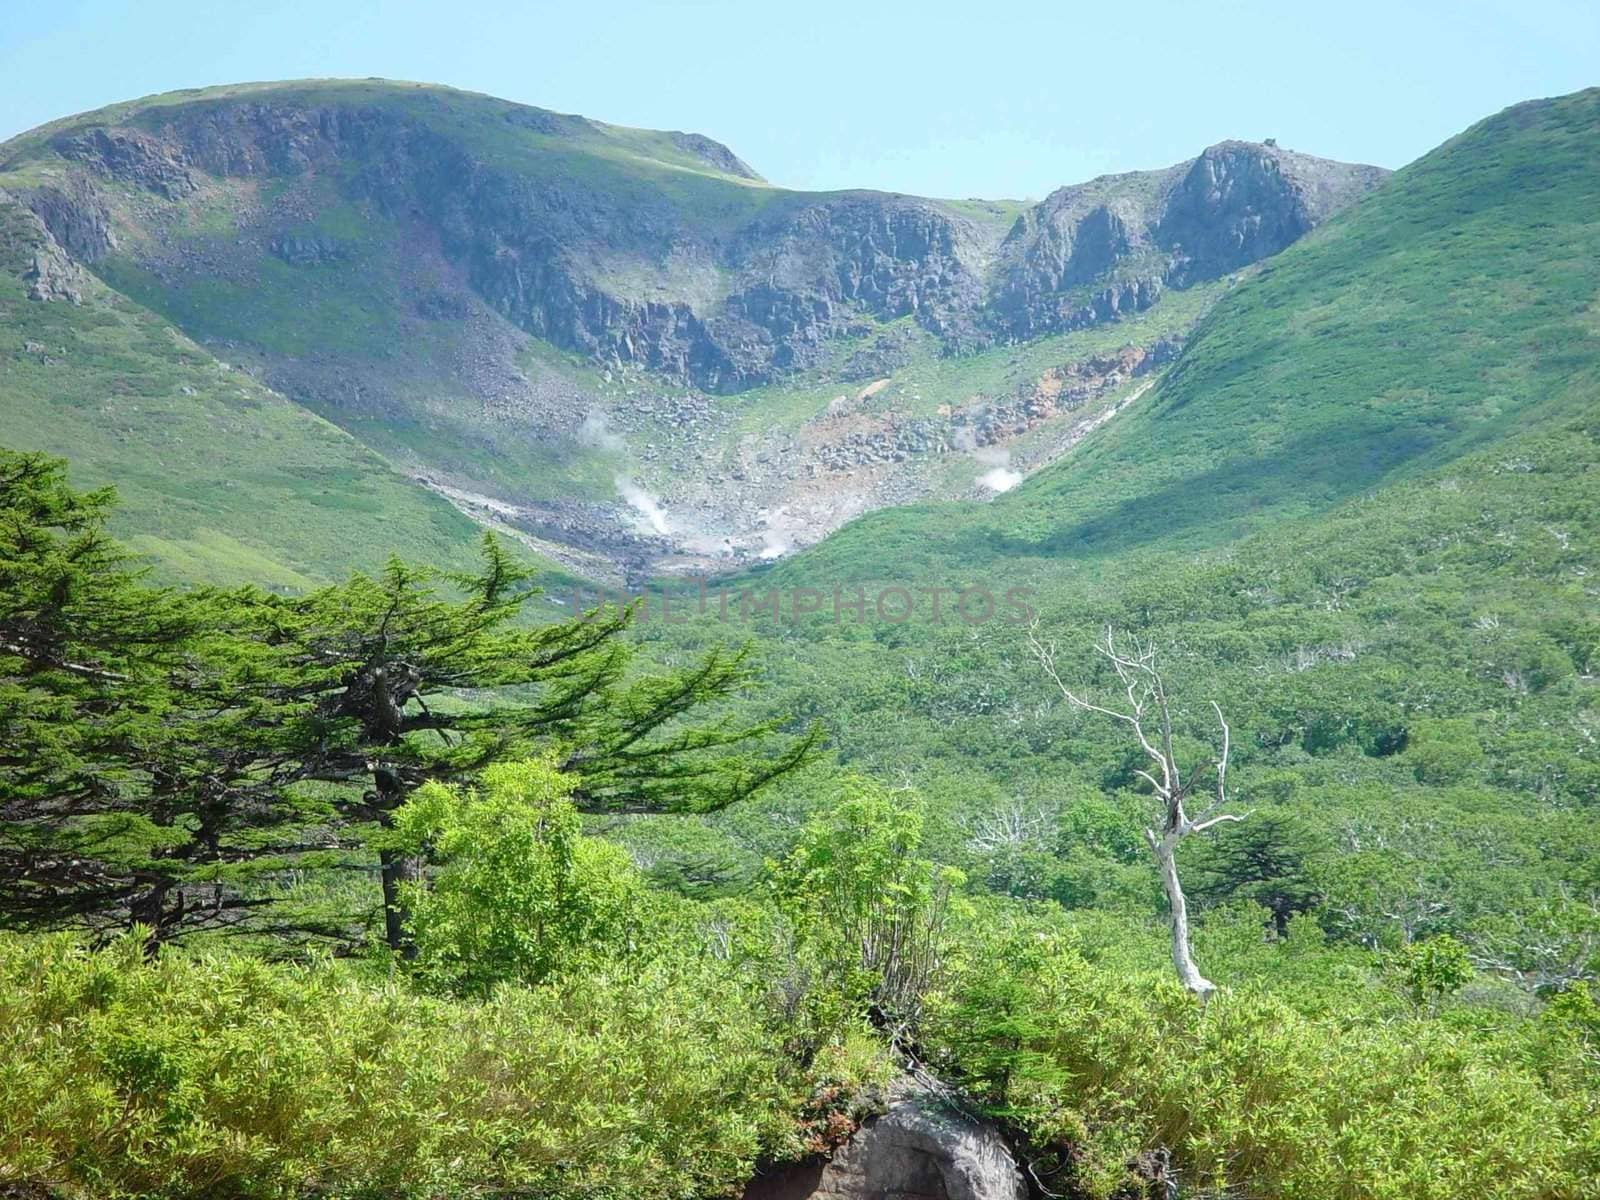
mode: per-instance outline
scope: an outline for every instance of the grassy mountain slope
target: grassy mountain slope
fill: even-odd
[[[1592,806],[1600,799],[1600,430],[1600,236],[1591,163],[1600,144],[1600,91],[1512,109],[1462,135],[1221,299],[1171,373],[1148,395],[1057,464],[991,504],[927,506],[868,516],[801,555],[739,581],[754,594],[783,593],[783,620],[746,623],[765,643],[773,684],[763,703],[828,723],[841,761],[888,779],[913,782],[934,798],[938,852],[993,888],[1079,907],[1161,912],[1157,885],[1143,858],[1137,755],[1115,723],[1070,710],[1033,662],[1022,623],[962,621],[948,589],[936,623],[928,588],[1024,588],[1068,680],[1116,694],[1090,645],[1107,625],[1153,639],[1166,661],[1186,757],[1204,756],[1216,699],[1234,726],[1233,787],[1252,819],[1217,842],[1243,854],[1256,830],[1284,849],[1327,934],[1376,946],[1447,931],[1467,939],[1482,960],[1510,964],[1529,987],[1600,967]],[[720,819],[708,845],[748,862],[781,846],[787,814],[756,808]],[[740,627],[707,619],[649,629],[667,653],[723,637]],[[873,601],[890,585],[918,590],[911,620],[873,619]],[[868,619],[835,618],[829,593],[864,583]],[[794,620],[788,588],[821,591],[822,613]],[[1212,850],[1185,850],[1203,882]]]
[[[626,129],[438,86],[331,80],[209,88],[152,97],[57,121],[0,146],[0,185],[39,215],[69,257],[209,350],[346,430],[403,470],[532,534],[632,574],[675,556],[712,568],[818,538],[857,512],[930,495],[976,495],[978,474],[960,451],[980,424],[1000,441],[1027,432],[1016,465],[1030,470],[1060,451],[1095,410],[1072,386],[1108,402],[1130,381],[1080,369],[1104,349],[1167,353],[1228,281],[1378,184],[1385,172],[1232,141],[1158,173],[1107,178],[1033,206],[855,191],[803,193],[768,185],[727,149],[701,135]],[[625,499],[624,479],[652,493],[671,515],[664,532]]]
[[[957,508],[875,514],[828,543],[806,570],[869,576],[884,561],[912,572],[1016,559],[1097,556],[1147,545],[1210,546],[1285,517],[1315,513],[1393,478],[1435,467],[1531,423],[1593,408],[1600,387],[1600,184],[1592,168],[1600,133],[1600,89],[1523,105],[1484,121],[1395,175],[1383,189],[1264,265],[1258,277],[1232,292],[1207,319],[1174,369],[1143,401],[1052,471],[1036,477],[979,516]]]
[[[15,138],[9,145],[20,152],[46,143],[53,135],[87,125],[112,125],[134,122],[157,126],[169,110],[201,103],[280,101],[303,104],[383,102],[404,108],[437,127],[451,127],[468,139],[500,153],[513,153],[517,143],[502,139],[507,122],[530,131],[534,140],[554,141],[602,158],[648,164],[662,170],[725,176],[760,184],[762,179],[723,147],[699,135],[621,127],[574,116],[551,113],[480,94],[428,84],[384,80],[314,79],[290,82],[265,81],[178,90],[120,103],[48,123]]]
[[[0,443],[68,456],[79,486],[116,485],[122,499],[116,526],[170,578],[223,583],[253,581],[291,589],[337,577],[352,567],[376,568],[391,551],[445,565],[470,559],[476,528],[442,501],[410,483],[353,438],[210,355],[153,314],[82,273],[64,282],[81,300],[28,298],[36,255],[49,254],[37,222],[15,202],[0,201]]]

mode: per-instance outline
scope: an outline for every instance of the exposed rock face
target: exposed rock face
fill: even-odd
[[[725,173],[754,181],[762,181],[762,177],[751,168],[725,145],[703,135],[695,133],[673,132],[670,137],[678,147],[692,154],[714,168]]]
[[[993,327],[1012,337],[1026,337],[1081,327],[1151,306],[1167,286],[1180,288],[1221,277],[1282,250],[1327,217],[1382,181],[1388,173],[1380,168],[1338,163],[1262,144],[1231,141],[1212,146],[1195,159],[1166,170],[1105,177],[1059,190],[1019,218],[1003,245],[987,315]]]
[[[1382,180],[1387,173],[1377,168],[1339,164],[1270,146],[1230,140],[1208,149],[1191,164],[1166,199],[1154,231],[1155,243],[1172,256],[1165,281],[1177,286],[1215,278],[1276,253]]]
[[[90,280],[86,271],[70,258],[52,236],[40,218],[5,192],[0,192],[0,269],[16,271],[26,285],[29,299],[42,302],[63,301],[80,304]]]
[[[108,210],[91,183],[78,178],[66,186],[45,186],[33,190],[24,197],[30,209],[37,215],[56,243],[77,261],[92,264],[117,247]]]
[[[161,139],[134,129],[97,127],[60,136],[53,140],[52,146],[63,158],[92,165],[110,176],[133,183],[171,199],[181,198],[199,189],[199,183],[188,167],[183,150]]]
[[[176,204],[207,189],[207,179],[319,179],[395,218],[420,222],[483,299],[524,330],[605,365],[636,365],[711,392],[737,392],[818,362],[828,341],[860,329],[862,320],[911,317],[953,351],[1097,323],[1151,306],[1165,289],[1211,279],[1275,252],[1378,181],[1384,173],[1242,142],[1224,143],[1170,170],[1111,177],[1060,190],[1022,216],[1010,232],[944,202],[873,192],[802,194],[770,188],[726,147],[698,134],[663,134],[647,144],[713,171],[703,177],[663,162],[596,122],[497,101],[394,89],[393,97],[262,92],[154,106],[106,123],[72,123],[48,139],[49,150],[74,170],[25,197],[69,255],[91,264],[116,248],[101,186],[110,179]],[[339,246],[287,227],[266,241],[269,252],[296,266],[338,261]]]
[[[746,1190],[745,1200],[947,1200],[1026,1200],[1027,1194],[1021,1174],[1005,1142],[992,1127],[973,1121],[925,1093],[915,1092],[894,1101],[885,1114],[867,1122],[826,1164],[794,1168],[755,1180]]]
[[[760,281],[736,297],[730,306],[781,334],[809,323],[795,303],[823,304],[815,315],[841,323],[837,307],[846,304],[884,320],[910,315],[935,333],[947,330],[978,303],[988,247],[976,225],[925,199],[860,191],[799,203],[785,201],[744,229],[729,250],[729,260]]]

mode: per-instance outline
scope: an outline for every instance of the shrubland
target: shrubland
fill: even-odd
[[[758,1165],[826,1152],[872,1107],[875,1086],[911,1067],[1003,1124],[1040,1196],[1126,1200],[1143,1186],[1130,1165],[1163,1160],[1190,1196],[1584,1198],[1600,1176],[1600,795],[1597,597],[1595,223],[1584,192],[1596,93],[1504,113],[1442,148],[1224,297],[1150,401],[1056,468],[986,507],[934,506],[877,515],[743,582],[761,588],[885,583],[1026,588],[1060,680],[1114,698],[1115,671],[1091,649],[1109,626],[1155,648],[1171,691],[1172,762],[1215,761],[1216,709],[1230,723],[1229,822],[1185,840],[1176,855],[1194,918],[1194,956],[1217,987],[1201,1005],[1171,977],[1165,900],[1142,834],[1160,806],[1147,754],[1102,714],[1074,710],[1030,651],[1025,623],[760,619],[734,649],[724,626],[639,622],[632,611],[533,623],[531,579],[493,541],[439,569],[400,562],[294,592],[154,588],[105,530],[112,497],[73,491],[54,459],[0,456],[0,1010],[11,1052],[0,1066],[0,1186],[73,1196],[731,1195]]]

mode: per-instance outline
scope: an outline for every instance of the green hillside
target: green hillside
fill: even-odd
[[[530,131],[534,145],[556,143],[614,161],[628,161],[661,169],[705,175],[722,175],[758,184],[764,182],[735,157],[712,158],[699,148],[706,140],[687,135],[611,125],[581,117],[547,112],[493,97],[439,85],[386,80],[312,79],[296,81],[264,81],[179,90],[128,101],[51,122],[13,140],[8,148],[23,152],[45,143],[52,136],[71,129],[126,122],[156,128],[173,108],[234,102],[280,102],[299,105],[380,103],[394,106],[438,129],[452,130],[500,154],[513,153],[515,145],[529,145],[529,138],[520,133],[508,138],[507,127]]]
[[[466,564],[472,557],[476,526],[445,503],[404,478],[353,438],[209,354],[153,314],[80,272],[73,277],[82,302],[31,300],[23,277],[40,247],[38,226],[14,202],[0,200],[0,442],[68,456],[79,486],[116,485],[121,498],[116,527],[169,578],[224,583],[251,581],[295,589],[342,575],[352,567],[375,568],[394,552],[441,564]]]
[[[761,702],[827,723],[842,762],[936,796],[938,853],[996,889],[1088,910],[1162,911],[1141,843],[1135,756],[1115,723],[1069,710],[1028,652],[1026,631],[999,602],[1020,587],[1070,679],[1105,688],[1109,674],[1089,648],[1107,626],[1154,640],[1165,659],[1187,743],[1198,756],[1217,700],[1235,729],[1234,783],[1253,819],[1217,840],[1236,855],[1258,835],[1292,844],[1293,874],[1328,935],[1376,946],[1447,931],[1541,979],[1527,930],[1539,928],[1548,956],[1585,971],[1600,924],[1591,903],[1600,853],[1583,815],[1600,799],[1600,307],[1600,221],[1592,163],[1600,146],[1600,91],[1519,107],[1483,123],[1397,175],[1393,184],[1277,258],[1219,302],[1169,376],[1061,462],[990,504],[926,506],[866,516],[811,550],[731,584],[756,599],[778,595],[784,616],[744,622],[766,644],[773,687]],[[760,808],[721,819],[707,836],[747,868],[782,841],[780,816]],[[667,653],[727,636],[742,626],[706,619],[648,632]],[[984,589],[998,604],[990,620],[963,621],[954,604],[962,589]],[[820,615],[793,617],[795,588],[821,593]],[[834,588],[848,601],[862,587],[867,619],[833,611]],[[900,596],[877,618],[874,603],[896,586],[915,597],[911,619]],[[1220,888],[1213,901],[1267,894]]]
[[[1213,310],[1175,368],[1144,400],[1057,466],[977,514],[962,507],[874,514],[787,570],[877,579],[881,563],[913,576],[1018,560],[1097,557],[1149,546],[1209,547],[1283,519],[1316,513],[1392,479],[1423,472],[1526,427],[1593,409],[1600,394],[1600,179],[1592,168],[1600,138],[1600,90],[1520,105],[1475,126],[1395,175],[1382,189],[1271,260]]]

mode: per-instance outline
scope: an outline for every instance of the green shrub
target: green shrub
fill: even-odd
[[[856,1034],[834,1040],[802,1078],[780,1049],[782,1032],[762,993],[719,955],[680,955],[553,981],[537,989],[502,987],[482,1003],[427,997],[358,965],[326,961],[295,968],[227,954],[143,960],[137,936],[95,952],[64,936],[0,935],[0,1020],[8,1045],[0,1061],[0,1186],[50,1186],[71,1197],[368,1195],[446,1197],[505,1191],[547,1197],[619,1197],[680,1200],[728,1192],[748,1176],[758,1156],[799,1153],[804,1132],[795,1121],[819,1079],[849,1091],[878,1061]]]
[[[1165,970],[1133,971],[1090,961],[1070,933],[1034,922],[974,931],[969,955],[952,989],[929,1009],[926,1041],[934,1060],[1027,1136],[1046,1186],[1104,1199],[1128,1184],[1127,1163],[1140,1151],[1169,1148],[1186,1189],[1282,1200],[1451,1200],[1466,1196],[1550,1199],[1588,1197],[1600,1172],[1600,1089],[1586,1069],[1581,1040],[1531,1021],[1482,1028],[1482,1022],[1395,1016],[1377,1009],[1357,981],[1346,1003],[1309,1016],[1281,994],[1251,986],[1219,992],[1203,1014]]]
[[[1434,1007],[1443,998],[1457,992],[1472,978],[1473,971],[1466,947],[1448,934],[1420,942],[1408,943],[1396,956],[1396,966],[1403,980],[1408,994],[1414,1005]]]
[[[406,897],[419,971],[430,980],[456,990],[484,994],[501,982],[537,983],[562,970],[603,963],[627,951],[645,903],[637,873],[621,848],[581,833],[581,816],[568,798],[578,781],[557,771],[548,759],[496,764],[483,772],[481,790],[454,789],[434,782],[423,787],[396,813],[396,831],[412,850],[428,849],[440,866],[425,886],[411,886]]]
[[[803,829],[797,846],[786,860],[774,866],[774,879],[781,906],[792,922],[802,949],[819,965],[825,995],[871,1005],[879,1021],[894,1032],[913,1028],[926,993],[938,981],[953,890],[965,883],[962,873],[918,856],[923,821],[920,801],[908,794],[896,794],[866,779],[850,778],[835,805],[815,815]]]

